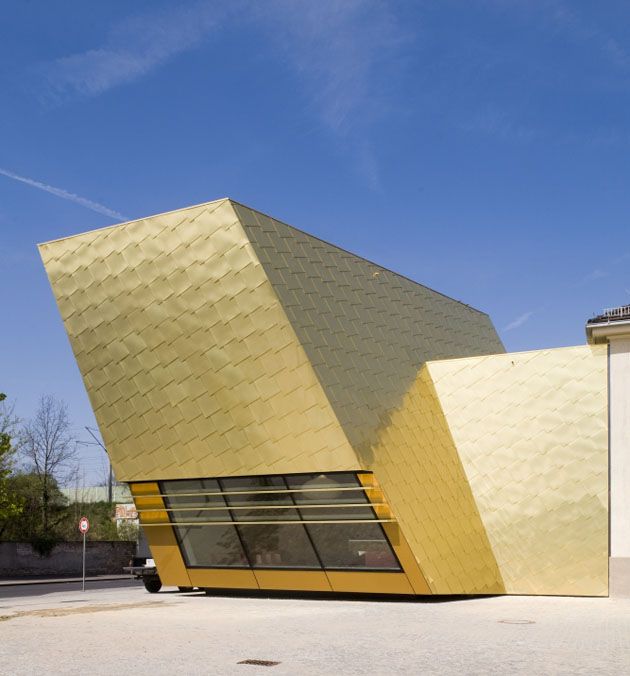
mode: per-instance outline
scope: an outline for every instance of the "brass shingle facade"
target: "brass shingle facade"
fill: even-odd
[[[606,594],[607,515],[606,358],[601,349],[583,347],[507,356],[487,315],[262,214],[226,199],[40,245],[41,254],[117,478],[131,483],[138,506],[157,504],[142,516],[163,578],[171,584],[414,593],[489,593]],[[156,483],[164,480],[357,471],[403,569],[403,573],[186,570]]]

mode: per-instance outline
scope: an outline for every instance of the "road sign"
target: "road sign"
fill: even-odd
[[[82,565],[83,572],[82,575],[82,591],[85,591],[85,579],[86,567],[85,563],[86,553],[86,534],[89,529],[89,522],[86,517],[82,517],[79,522],[79,526],[78,527],[83,536],[83,542]]]

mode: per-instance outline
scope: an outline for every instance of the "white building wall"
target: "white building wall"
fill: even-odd
[[[610,525],[611,557],[630,557],[630,335],[609,336],[610,349],[609,378],[610,396],[609,400],[610,414]]]

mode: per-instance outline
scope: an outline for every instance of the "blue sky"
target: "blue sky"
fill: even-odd
[[[629,153],[630,149],[630,4],[616,0],[604,4],[556,0],[384,0],[148,1],[100,3],[27,1],[2,4],[0,53],[0,281],[2,312],[0,389],[16,402],[19,415],[31,416],[41,395],[49,392],[67,401],[77,432],[95,423],[36,248],[36,243],[228,196],[488,312],[509,351],[583,344],[585,320],[607,307],[630,303]],[[90,481],[102,472],[103,458],[88,448],[83,466]]]

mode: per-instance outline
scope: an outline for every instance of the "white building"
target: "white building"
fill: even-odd
[[[611,595],[619,585],[630,587],[630,304],[608,310],[587,322],[586,327],[587,340],[591,344],[608,343],[609,436],[609,468],[610,534],[609,547]]]

